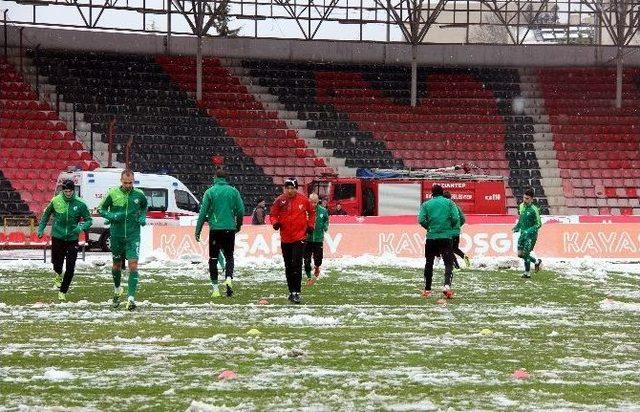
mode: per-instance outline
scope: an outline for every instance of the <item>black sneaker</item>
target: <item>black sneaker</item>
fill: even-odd
[[[228,297],[232,297],[233,293],[232,284],[232,280],[231,278],[227,278],[224,283],[224,284],[226,287],[226,296]]]
[[[136,305],[134,301],[132,300],[128,300],[126,305],[126,309],[129,311],[134,311],[136,309]]]
[[[530,272],[525,272],[522,274],[522,278],[527,279],[531,278],[531,276]]]
[[[294,294],[292,293],[291,292],[288,298],[289,301],[293,303],[294,301]]]
[[[117,308],[120,306],[121,300],[120,295],[114,294],[112,301],[112,308]]]
[[[538,259],[534,265],[534,268],[535,272],[539,272],[541,268],[542,259]]]
[[[301,302],[301,298],[299,293],[294,293],[292,302],[296,304],[300,304]]]

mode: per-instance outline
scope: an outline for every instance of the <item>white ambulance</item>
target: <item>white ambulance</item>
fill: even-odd
[[[191,216],[197,216],[199,209],[199,203],[196,198],[184,184],[172,176],[161,174],[155,174],[135,173],[134,187],[143,191],[147,197],[148,205],[147,224],[154,225],[179,225],[182,219]],[[89,246],[97,246],[107,252],[110,246],[109,237],[109,227],[104,225],[104,219],[98,215],[97,208],[102,199],[110,189],[120,186],[120,179],[123,169],[111,168],[99,168],[93,171],[69,170],[60,174],[57,181],[57,192],[63,180],[71,179],[75,184],[76,194],[86,202],[93,217],[93,224],[89,231]]]

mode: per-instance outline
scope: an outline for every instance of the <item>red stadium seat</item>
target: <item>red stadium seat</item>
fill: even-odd
[[[47,244],[48,244],[49,240],[50,240],[49,235],[43,235],[42,239],[38,238],[36,233],[33,233],[28,237],[28,241],[30,245],[39,246],[43,246]]]
[[[9,245],[22,245],[26,244],[27,238],[25,234],[21,232],[10,232],[7,237],[7,242],[5,242]]]

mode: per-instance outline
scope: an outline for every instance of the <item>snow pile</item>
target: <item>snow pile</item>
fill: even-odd
[[[564,316],[568,314],[567,308],[559,308],[539,306],[517,306],[512,308],[511,309],[511,314],[518,316],[537,316],[550,317],[548,318],[555,317]]]
[[[406,403],[390,405],[385,406],[386,410],[397,412],[408,411],[435,411],[441,409],[431,402],[427,400],[424,400],[419,402],[413,403]]]
[[[185,412],[215,412],[230,411],[235,410],[224,406],[216,406],[196,401],[192,401],[192,402]]]
[[[636,303],[622,302],[608,298],[601,301],[600,306],[601,309],[607,311],[618,311],[633,312],[640,313],[640,303]]]
[[[75,376],[71,372],[57,369],[58,368],[47,368],[44,374],[43,373],[42,379],[56,382],[75,379]]]
[[[587,273],[588,278],[605,281],[609,272],[640,273],[640,264],[627,260],[605,259],[587,257],[571,259],[543,258],[543,269],[557,271],[560,276],[584,279]],[[370,255],[325,258],[324,270],[339,270],[356,267],[396,267],[420,269],[424,267],[424,258],[398,258],[393,255],[374,256]],[[155,251],[139,263],[144,270],[155,270],[172,269],[170,276],[183,275],[194,277],[204,276],[209,268],[199,255],[185,255],[177,260],[171,260],[162,251]],[[275,276],[279,279],[284,276],[284,267],[282,257],[278,255],[272,257],[248,257],[236,256],[236,268],[248,267],[258,270],[257,275],[262,281],[262,275],[270,278]],[[522,270],[522,261],[516,257],[495,257],[473,256],[472,261],[472,270]],[[17,251],[12,251],[5,257],[17,259],[3,261],[3,269],[18,271],[50,269],[50,262],[26,259]],[[111,258],[110,253],[93,252],[87,253],[85,261],[78,260],[78,269],[108,266]],[[443,268],[442,259],[437,259],[436,267]]]
[[[261,355],[264,358],[270,359],[277,358],[286,358],[289,351],[286,349],[279,346],[271,346],[265,348]]]
[[[167,342],[173,342],[174,340],[171,335],[165,335],[161,337],[149,337],[143,338],[139,336],[132,338],[124,338],[119,336],[115,336],[112,340],[116,342],[127,343],[144,343]]]
[[[332,317],[319,317],[301,314],[291,316],[287,317],[282,317],[266,319],[264,323],[271,324],[281,325],[300,326],[334,326],[340,324],[340,320],[336,318]]]

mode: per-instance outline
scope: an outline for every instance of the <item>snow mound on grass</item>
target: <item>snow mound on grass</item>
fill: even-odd
[[[640,303],[622,302],[607,298],[600,302],[600,309],[607,311],[620,311],[633,312],[640,313]]]
[[[230,408],[225,405],[221,406],[217,406],[197,401],[192,401],[188,408],[187,408],[185,412],[221,412],[243,410],[249,410],[248,406],[243,408],[240,404],[238,407]]]
[[[292,316],[286,317],[282,317],[266,319],[265,322],[267,323],[279,325],[302,326],[334,326],[340,324],[340,320],[338,318],[330,317],[320,317],[302,314],[298,314]]]
[[[62,381],[75,379],[75,375],[68,371],[60,370],[56,368],[47,368],[45,372],[42,377],[43,379],[53,381]]]

